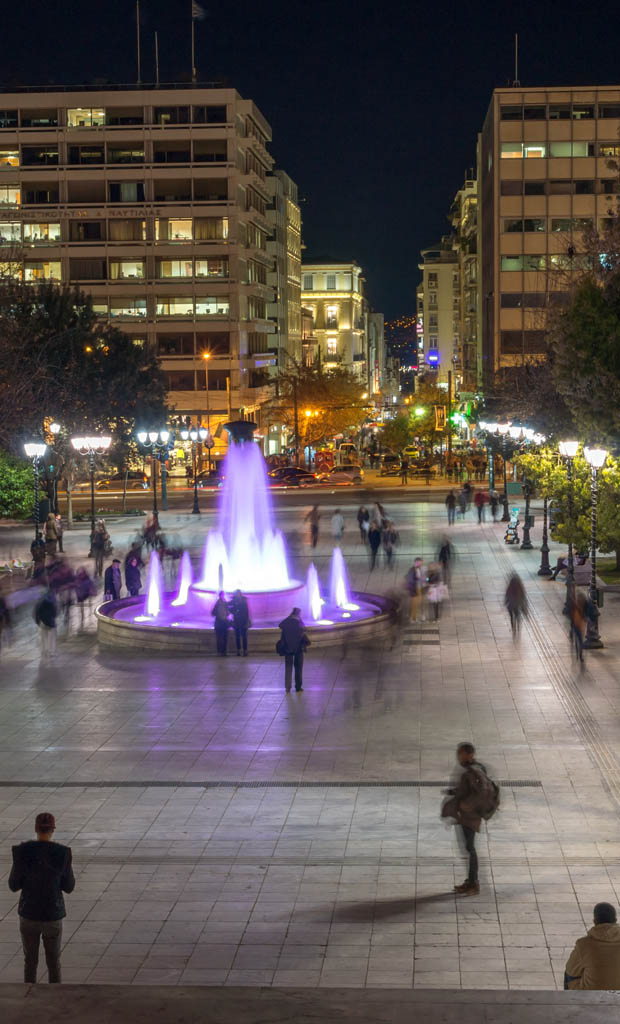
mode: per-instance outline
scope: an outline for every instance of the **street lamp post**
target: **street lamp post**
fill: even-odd
[[[32,459],[34,479],[34,547],[37,548],[40,542],[39,517],[39,459],[43,457],[47,448],[46,444],[42,442],[32,442],[24,444],[24,449],[28,457]]]
[[[566,461],[568,488],[568,511],[569,533],[566,596],[564,611],[567,615],[570,610],[570,605],[574,595],[574,563],[573,546],[571,536],[573,521],[573,495],[572,472],[572,462],[577,453],[579,445],[578,441],[561,441],[558,446],[561,455]]]
[[[91,504],[91,548],[95,527],[95,491],[94,484],[95,462],[95,454],[102,454],[109,449],[112,439],[109,435],[93,436],[81,436],[71,438],[71,443],[73,447],[79,454],[88,455],[89,459],[90,484]]]
[[[550,567],[549,560],[548,531],[548,497],[545,493],[543,497],[543,522],[541,552],[541,560],[539,569],[537,574],[544,577],[548,577],[552,575],[552,571]]]
[[[530,502],[531,488],[529,479],[525,478],[524,482],[525,500],[523,539],[520,548],[526,550],[531,550],[533,547],[530,536]]]
[[[54,475],[52,482],[52,509],[55,515],[59,514],[58,495],[58,467],[57,471]],[[49,430],[55,440],[61,429],[61,425],[54,421],[49,424]]]
[[[209,361],[212,355],[212,352],[203,352],[202,357],[205,362],[205,375],[206,397],[207,434],[207,443],[209,443],[211,439],[210,430],[210,408],[209,385]],[[208,467],[209,473],[212,467],[211,460],[211,448],[207,446]]]
[[[584,448],[584,455],[591,469],[591,573],[589,591],[589,598],[594,611],[587,619],[587,631],[584,646],[589,649],[598,649],[604,646],[603,642],[600,637],[598,625],[599,615],[598,591],[596,576],[597,524],[598,484],[598,473],[606,461],[608,453],[606,449],[596,448]]]
[[[497,424],[497,429],[501,436],[503,469],[503,494],[502,498],[503,506],[502,522],[510,522],[510,517],[508,507],[507,482],[506,451],[506,436],[510,428],[510,423]]]
[[[208,435],[208,431],[201,427],[199,428],[185,429],[180,432],[181,438],[186,441],[191,439],[192,447],[192,463],[194,487],[192,514],[200,515],[200,509],[198,500],[197,469],[196,450],[198,441],[204,441]]]
[[[153,514],[158,515],[157,498],[157,485],[156,458],[161,462],[162,470],[162,502],[164,511],[167,507],[166,473],[165,462],[169,449],[170,433],[166,428],[161,430],[139,431],[136,436],[139,442],[151,455],[151,465],[153,496]]]

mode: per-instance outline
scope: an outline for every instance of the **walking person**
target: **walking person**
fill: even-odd
[[[47,555],[52,557],[56,555],[59,537],[57,524],[55,514],[51,511],[47,517],[45,525],[45,543]]]
[[[408,481],[409,462],[408,459],[405,455],[402,455],[400,461],[400,465],[401,485],[407,485]]]
[[[289,616],[279,623],[281,635],[278,645],[278,651],[285,657],[285,692],[290,694],[294,669],[296,692],[301,692],[303,688],[303,665],[304,653],[310,642],[305,631],[304,623],[301,618],[301,610],[295,606]]]
[[[581,591],[577,591],[574,582],[570,587],[570,592],[568,596],[568,615],[570,624],[569,633],[569,639],[572,655],[573,651],[576,659],[582,667],[585,659],[583,654],[587,615],[587,604],[585,596]]]
[[[441,608],[444,597],[447,596],[447,587],[442,581],[440,567],[436,565],[429,568],[428,581],[427,601],[432,612],[432,618],[437,622],[441,615]]]
[[[413,565],[409,571],[406,578],[406,586],[411,599],[410,604],[410,618],[411,622],[416,622],[420,613],[422,598],[423,575],[421,558],[416,558]]]
[[[453,549],[448,537],[444,536],[443,540],[438,553],[438,561],[441,567],[442,573],[442,579],[445,584],[449,586],[451,574],[451,564],[453,557]]]
[[[114,558],[111,563],[106,569],[104,577],[104,600],[119,600],[121,595],[122,586],[121,567],[120,559]]]
[[[62,517],[60,514],[56,514],[55,516],[57,535],[58,550],[60,553],[64,553],[63,540],[63,536],[64,530],[62,521]]]
[[[370,568],[371,572],[375,568],[378,551],[381,543],[382,531],[380,527],[373,520],[370,525],[370,529],[368,534],[368,538],[370,550]]]
[[[528,615],[528,606],[527,599],[523,583],[520,577],[517,573],[513,573],[510,577],[505,592],[504,602],[509,614],[512,633],[515,638],[519,635],[520,631],[522,617]]]
[[[227,651],[229,620],[229,607],[226,601],[224,592],[220,591],[218,599],[213,607],[212,612],[214,619],[214,626],[216,637],[216,649],[218,656],[227,656]]]
[[[365,506],[361,506],[358,510],[357,517],[358,525],[360,533],[360,539],[365,545],[368,539],[368,534],[370,522],[370,516],[368,510]]]
[[[616,909],[610,904],[602,901],[593,908],[593,926],[584,937],[578,939],[566,965],[564,977],[564,990],[581,990],[616,991],[620,988],[620,928],[617,923]]]
[[[95,575],[101,577],[103,573],[103,563],[104,557],[109,541],[109,537],[103,519],[99,519],[96,523],[91,542],[91,549],[95,562]]]
[[[239,588],[234,593],[229,606],[230,611],[232,615],[232,621],[235,635],[236,649],[237,656],[241,656],[241,647],[243,650],[243,657],[247,656],[248,651],[247,647],[248,635],[248,630],[251,626],[248,603],[246,598]]]
[[[79,567],[75,575],[74,586],[75,594],[80,616],[80,622],[79,629],[83,631],[85,622],[85,610],[87,603],[90,605],[90,597],[96,593],[96,588],[95,584],[84,567]]]
[[[134,597],[139,595],[141,587],[141,575],[140,571],[144,564],[141,558],[140,551],[137,545],[133,545],[125,559],[125,582],[127,590],[130,596]]]
[[[485,512],[486,496],[482,490],[476,490],[474,498],[474,503],[477,510],[479,524],[483,523],[485,519]]]
[[[61,983],[61,964],[62,920],[66,915],[63,893],[71,893],[76,885],[72,869],[72,855],[70,847],[51,841],[56,826],[54,817],[49,811],[37,814],[35,821],[36,839],[12,847],[13,862],[8,881],[11,892],[21,891],[18,908],[21,936],[24,955],[24,983],[36,984],[40,942],[43,938],[49,983]]]
[[[336,508],[331,518],[331,529],[332,535],[335,541],[340,541],[344,531],[344,518],[341,512],[340,508]]]
[[[445,500],[445,504],[447,509],[448,521],[448,525],[454,525],[456,512],[456,497],[453,490],[451,489]]]
[[[394,528],[394,523],[390,520],[386,520],[386,523],[381,535],[382,542],[386,566],[390,567],[392,563],[394,551],[394,544],[397,538],[397,534]]]
[[[314,505],[304,519],[310,523],[310,541],[312,548],[316,548],[319,536],[319,531],[320,513],[317,505]]]
[[[467,880],[454,888],[457,895],[478,895],[480,891],[478,872],[478,859],[474,840],[483,819],[489,820],[499,807],[500,799],[499,788],[489,777],[485,767],[476,760],[474,745],[465,741],[457,747],[457,760],[462,771],[456,787],[446,791],[448,798],[442,806],[441,817],[453,819],[460,828],[469,860]]]
[[[464,488],[460,489],[457,499],[457,508],[460,515],[464,520],[468,506],[467,503],[467,494]]]
[[[35,606],[35,621],[40,630],[41,644],[41,656],[44,661],[53,660],[56,650],[56,636],[57,602],[53,591],[49,586]]]
[[[489,496],[491,513],[493,522],[496,522],[497,513],[499,504],[499,493],[493,488],[490,492]]]

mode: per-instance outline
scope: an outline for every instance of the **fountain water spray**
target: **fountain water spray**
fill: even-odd
[[[311,563],[308,569],[307,574],[306,589],[308,613],[316,623],[322,618],[322,608],[323,600],[321,596],[318,575],[315,565]]]
[[[177,584],[178,588],[176,597],[172,602],[172,606],[181,606],[187,604],[189,589],[193,580],[193,575],[190,557],[188,551],[184,551],[181,559],[178,576]]]
[[[147,600],[146,607],[147,615],[151,617],[157,617],[161,611],[164,588],[163,579],[163,575],[160,558],[156,551],[152,551],[150,558],[147,585]]]
[[[346,611],[358,610],[359,606],[351,601],[349,591],[348,576],[342,552],[340,548],[336,546],[333,550],[330,572],[330,603]]]

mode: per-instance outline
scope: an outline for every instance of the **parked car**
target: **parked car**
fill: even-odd
[[[125,473],[117,473],[97,481],[95,486],[97,491],[122,491],[125,486]],[[127,475],[126,486],[127,490],[144,490],[148,489],[149,483],[145,473],[130,471]]]
[[[222,486],[224,478],[220,469],[216,468],[212,468],[210,471],[208,470],[198,474],[197,473],[196,484],[199,489],[212,488],[218,488]],[[193,480],[189,482],[192,487],[193,485]]]
[[[420,449],[413,445],[407,445],[404,449],[402,453],[407,459],[411,460],[420,458],[421,454]]]
[[[380,472],[380,476],[399,475],[400,471],[400,456],[393,454],[384,454],[381,459]]]
[[[412,467],[410,467],[410,472],[415,475],[424,476],[430,475],[432,478],[437,474],[437,467],[427,460],[420,460]]]
[[[320,484],[320,480],[315,474],[298,468],[295,473],[281,473],[277,470],[268,474],[267,478],[269,487],[305,487],[316,486]]]
[[[330,485],[347,485],[362,484],[364,477],[363,471],[360,466],[352,465],[346,465],[334,467],[326,472],[319,475],[321,481]]]

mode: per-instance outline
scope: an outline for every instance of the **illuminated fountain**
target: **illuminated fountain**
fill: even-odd
[[[273,649],[273,633],[281,620],[296,606],[300,608],[314,643],[341,643],[340,633],[358,626],[358,633],[372,628],[372,635],[381,634],[387,621],[385,600],[371,595],[351,594],[344,560],[340,547],[333,550],[327,600],[323,598],[316,566],[310,564],[305,583],[289,576],[285,539],[275,525],[263,456],[253,440],[254,423],[244,422],[226,424],[230,436],[217,527],[207,533],[198,571],[194,577],[189,553],[184,551],[179,568],[176,594],[165,594],[160,558],[155,552],[150,557],[146,596],[105,603],[97,612],[99,637],[103,643],[130,643],[123,630],[147,630],[151,639],[156,632],[160,646],[170,649],[211,649],[213,633],[212,610],[220,590],[229,598],[239,588],[248,600],[253,637],[263,633],[264,649]]]

